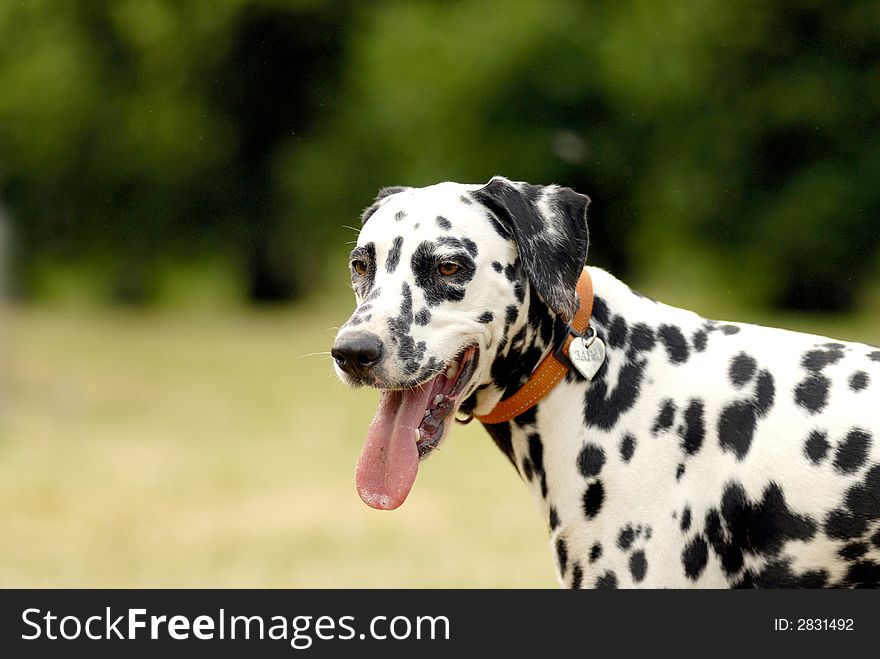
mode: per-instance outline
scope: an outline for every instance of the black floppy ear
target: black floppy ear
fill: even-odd
[[[409,189],[408,187],[398,186],[391,186],[380,189],[373,203],[369,207],[365,209],[361,215],[362,227],[370,217],[380,207],[382,200],[389,196]]]
[[[543,301],[555,312],[569,321],[577,310],[576,286],[586,259],[589,243],[586,215],[589,198],[570,189],[554,185],[540,186],[512,182],[497,175],[484,187],[471,194],[495,215],[503,228],[516,242],[526,274]]]

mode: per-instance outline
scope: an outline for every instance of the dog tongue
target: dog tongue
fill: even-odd
[[[365,444],[356,467],[356,483],[359,494],[363,501],[372,508],[390,510],[397,508],[404,502],[412,487],[418,471],[419,457],[416,430],[422,421],[433,385],[429,381],[416,389],[383,391],[377,412],[370,425]]]

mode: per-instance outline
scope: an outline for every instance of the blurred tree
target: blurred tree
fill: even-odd
[[[222,1],[161,2],[160,1],[4,3],[0,9],[0,158],[3,186],[20,226],[18,272],[27,290],[38,286],[41,272],[62,260],[95,272],[111,299],[140,302],[152,298],[159,268],[169,261],[195,259],[224,260],[248,278],[247,290],[254,300],[288,299],[301,291],[289,264],[298,253],[312,259],[315,251],[302,245],[277,243],[278,218],[271,164],[276,149],[307,126],[321,105],[333,97],[334,70],[340,67],[345,3]]]
[[[109,283],[107,293],[118,299],[149,300],[168,260],[219,260],[240,273],[253,300],[289,299],[316,285],[322,255],[352,237],[346,229],[380,186],[396,183],[418,185],[443,180],[484,181],[496,173],[537,182],[559,182],[591,194],[592,262],[643,279],[676,273],[681,280],[710,273],[753,303],[803,309],[850,309],[880,261],[880,2],[815,0],[781,3],[685,0],[666,5],[646,0],[536,0],[507,3],[488,0],[352,3],[306,0],[40,2],[0,4],[0,185],[8,197],[20,240],[18,274],[25,290],[39,295],[40,273],[65,260]]]

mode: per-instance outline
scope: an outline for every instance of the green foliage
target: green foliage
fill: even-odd
[[[846,309],[855,305],[880,267],[880,4],[815,0],[785,3],[684,0],[674,3],[558,0],[352,3],[227,0],[223,2],[89,2],[4,4],[0,10],[0,182],[17,224],[19,280],[25,292],[40,294],[40,275],[62,261],[98,274],[106,295],[137,300],[161,297],[161,284],[179,261],[223,262],[252,299],[286,299],[317,286],[324,255],[341,253],[358,213],[381,185],[419,185],[444,180],[484,181],[497,173],[534,182],[559,182],[591,194],[592,261],[639,280],[698,286],[698,280],[741,291],[742,299],[771,307]]]

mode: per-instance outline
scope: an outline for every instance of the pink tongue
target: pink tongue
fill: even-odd
[[[356,482],[359,495],[366,504],[375,509],[393,510],[403,503],[411,490],[418,471],[419,456],[416,444],[416,430],[422,421],[432,387],[433,381],[414,389],[383,391],[377,412],[370,425],[365,444],[356,467]]]

